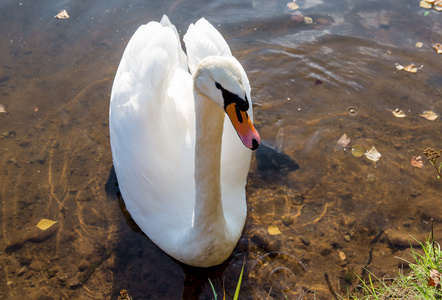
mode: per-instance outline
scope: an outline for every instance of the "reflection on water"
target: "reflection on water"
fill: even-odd
[[[427,161],[422,169],[412,167],[410,161],[427,147],[442,148],[440,118],[433,122],[418,116],[427,109],[441,114],[442,58],[431,48],[432,43],[441,42],[442,24],[440,12],[432,11],[428,14],[415,3],[405,1],[299,1],[300,11],[314,20],[311,25],[293,22],[285,1],[242,1],[188,2],[178,0],[122,3],[116,0],[103,3],[47,0],[35,2],[3,1],[0,5],[0,56],[0,102],[8,113],[0,113],[1,177],[1,201],[0,298],[59,299],[116,299],[121,289],[127,289],[134,299],[212,299],[210,279],[221,296],[224,286],[228,296],[232,296],[244,261],[245,273],[241,290],[241,299],[278,299],[282,297],[330,299],[333,293],[344,295],[358,284],[355,274],[364,277],[367,269],[379,277],[392,273],[403,263],[394,257],[406,257],[410,244],[417,245],[410,235],[422,241],[430,230],[424,222],[434,217],[436,238],[442,237],[440,204],[441,185]],[[132,230],[121,211],[116,189],[106,185],[112,165],[108,136],[108,102],[113,77],[127,41],[140,24],[159,19],[165,12],[183,33],[189,24],[204,16],[218,27],[249,74],[255,105],[256,124],[263,139],[280,149],[300,167],[290,168],[282,162],[283,173],[254,156],[247,189],[249,213],[244,233],[231,258],[220,266],[202,270],[185,266],[168,257],[143,235]],[[354,147],[369,150],[373,145],[383,155],[378,162],[354,156],[350,150]],[[396,70],[394,63],[424,65],[416,74]],[[34,226],[44,217],[58,222],[43,232]],[[60,9],[66,9],[72,18],[65,20],[53,19]],[[347,147],[335,147],[343,133],[351,139]],[[398,108],[404,111],[406,118],[395,118],[391,112]],[[282,234],[271,235],[268,226],[276,226]],[[417,41],[423,42],[423,48],[414,47]]]

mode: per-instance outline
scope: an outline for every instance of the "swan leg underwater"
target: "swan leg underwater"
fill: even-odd
[[[251,152],[259,146],[261,139],[253,125],[253,116],[249,82],[243,67],[232,55],[229,47],[219,32],[204,17],[191,25],[184,37],[187,55],[182,51],[179,34],[165,14],[159,23],[153,22],[140,26],[130,40],[121,59],[114,81],[111,94],[109,118],[110,139],[114,166],[121,193],[130,214],[141,229],[155,244],[172,257],[186,264],[199,267],[207,267],[221,264],[230,256],[242,233],[247,213],[245,187],[250,166]]]

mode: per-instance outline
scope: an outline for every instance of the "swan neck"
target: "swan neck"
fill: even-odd
[[[193,228],[198,230],[202,229],[206,231],[212,229],[219,230],[225,227],[225,222],[221,198],[221,185],[220,181],[221,175],[221,149],[223,129],[225,114],[214,102],[197,93],[195,97],[196,132],[195,149],[195,204]]]

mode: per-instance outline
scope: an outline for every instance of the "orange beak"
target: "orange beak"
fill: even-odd
[[[224,108],[241,140],[246,147],[252,150],[256,150],[261,142],[261,139],[246,111],[241,111],[238,107],[236,103],[231,103]]]

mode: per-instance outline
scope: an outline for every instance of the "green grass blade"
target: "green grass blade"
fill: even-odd
[[[232,299],[236,300],[238,299],[241,285],[242,279],[244,268],[245,262],[243,262],[242,270],[241,271],[237,285],[236,290],[234,296],[234,298]]]
[[[217,295],[214,287],[210,279],[208,279],[212,289],[214,295],[214,299],[217,300]]]

